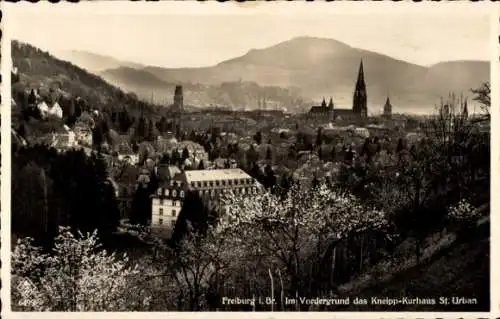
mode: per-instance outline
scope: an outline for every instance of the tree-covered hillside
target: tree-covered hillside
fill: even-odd
[[[147,114],[154,115],[158,113],[159,107],[143,101],[140,101],[135,94],[127,94],[120,89],[109,84],[100,77],[90,73],[68,62],[60,60],[48,53],[28,44],[17,41],[12,41],[12,52],[13,66],[18,69],[19,81],[13,85],[13,97],[17,98],[21,92],[28,92],[32,89],[38,89],[41,95],[55,94],[57,99],[62,96],[69,99],[79,97],[84,100],[90,107],[111,113],[112,109],[121,109],[124,107],[132,114],[137,114],[141,109]]]

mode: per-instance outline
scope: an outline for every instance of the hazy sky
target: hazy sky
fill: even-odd
[[[346,6],[327,3],[328,7],[313,3],[264,3],[258,6],[244,8],[228,4],[192,3],[178,2],[159,5],[155,3],[128,3],[111,2],[105,5],[94,3],[66,6],[62,4],[45,6],[31,4],[26,6],[7,5],[8,9],[9,33],[13,38],[27,42],[54,53],[64,50],[85,50],[130,61],[167,67],[208,66],[244,54],[253,48],[264,48],[297,36],[309,36],[333,38],[353,46],[381,53],[421,65],[428,65],[442,61],[466,59],[488,60],[490,44],[489,36],[491,22],[488,13],[492,8],[487,6],[449,6],[445,4],[423,10],[417,10],[417,5],[407,6],[377,6],[377,10],[363,3],[364,7],[349,5],[349,11]]]

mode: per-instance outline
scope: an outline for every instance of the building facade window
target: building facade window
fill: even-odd
[[[163,208],[160,208],[159,211],[159,215],[162,216],[163,214]]]
[[[172,197],[176,197],[177,193],[176,190],[172,190]]]
[[[162,188],[158,188],[157,193],[158,196],[161,196],[162,194]]]
[[[176,206],[177,202],[176,200],[172,200],[172,206]]]
[[[176,217],[176,211],[174,210],[172,210],[172,217]]]
[[[158,222],[159,225],[163,225],[163,220],[161,217]]]
[[[170,190],[168,189],[167,188],[165,192],[166,196],[170,196]]]
[[[184,198],[184,191],[181,190],[180,193],[180,197],[183,198]]]
[[[162,198],[159,199],[159,204],[162,205],[164,205],[164,199]]]
[[[175,220],[171,220],[171,226],[174,227],[175,227],[176,221]]]

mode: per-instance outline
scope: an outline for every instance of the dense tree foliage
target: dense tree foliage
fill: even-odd
[[[98,155],[86,156],[83,151],[70,151],[61,154],[52,149],[42,146],[34,146],[21,149],[13,154],[12,177],[12,209],[14,213],[12,217],[12,232],[19,235],[30,236],[43,240],[51,238],[55,233],[57,225],[68,225],[73,229],[88,232],[98,229],[103,239],[110,235],[117,227],[119,215],[115,195],[115,191],[112,185],[108,180],[105,163]]]

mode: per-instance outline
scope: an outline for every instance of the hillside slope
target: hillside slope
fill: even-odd
[[[98,54],[86,51],[78,50],[72,50],[68,51],[64,51],[53,53],[57,58],[68,61],[85,69],[90,72],[95,73],[101,72],[107,69],[117,68],[122,67],[139,69],[144,67],[143,65],[136,63],[128,61],[119,60],[112,57]]]
[[[382,298],[400,298],[404,296],[411,298],[435,298],[436,305],[370,305],[371,311],[488,311],[490,306],[490,225],[489,218],[484,218],[482,223],[478,226],[469,230],[466,235],[461,234],[457,237],[455,233],[450,233],[437,243],[435,247],[430,246],[429,250],[435,250],[419,264],[398,272],[392,269],[387,269],[389,280],[382,280],[374,278],[365,284],[361,281],[345,291],[342,294],[370,299],[375,296]],[[477,299],[477,304],[463,304],[453,303],[451,297],[463,297],[467,299]],[[366,310],[367,306],[359,305],[351,305],[345,310],[356,311]],[[439,297],[449,297],[448,304],[439,304]]]
[[[13,95],[20,91],[27,91],[33,88],[39,89],[42,94],[48,94],[49,90],[51,89],[66,97],[82,97],[92,108],[100,108],[104,110],[108,110],[125,107],[133,114],[138,113],[142,109],[148,114],[154,115],[158,112],[158,107],[138,100],[134,94],[127,94],[120,89],[111,85],[98,76],[90,73],[68,62],[56,58],[48,53],[28,44],[13,40],[12,43],[12,53],[13,65],[18,68],[20,76],[20,82],[13,85]]]

